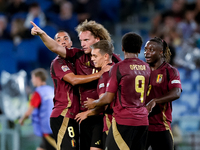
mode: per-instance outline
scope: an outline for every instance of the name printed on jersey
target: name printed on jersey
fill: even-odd
[[[133,70],[146,70],[146,66],[144,65],[136,65],[132,64],[134,65],[130,65],[130,69]]]
[[[64,66],[62,66],[61,69],[65,72],[69,70],[70,70],[68,66],[66,65]]]
[[[99,89],[105,86],[104,83],[102,83],[99,85]]]
[[[172,80],[171,82],[172,84],[177,83],[181,84],[179,83],[181,83],[180,80]]]

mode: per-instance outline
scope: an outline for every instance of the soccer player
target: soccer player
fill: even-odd
[[[52,112],[50,120],[51,122],[51,127],[56,140],[58,150],[62,150],[66,149],[73,150],[78,150],[79,148],[78,137],[79,139],[79,132],[78,125],[74,119],[75,115],[79,112],[78,89],[74,85],[90,82],[99,78],[99,77],[102,73],[103,69],[98,73],[90,75],[76,75],[74,74],[75,72],[73,67],[71,63],[67,60],[59,56],[58,56],[52,61],[51,68],[51,76],[53,80],[55,89],[54,106],[54,108]],[[71,38],[70,37],[68,33],[64,31],[59,31],[55,36],[55,40],[58,44],[63,46],[64,47],[71,48],[72,44]]]
[[[32,22],[33,26],[34,26],[31,30],[32,35],[39,35],[43,42],[47,47],[51,51],[56,53],[64,58],[69,59],[71,60],[75,67],[77,75],[89,75],[99,71],[94,65],[91,59],[91,50],[90,46],[95,43],[101,40],[107,40],[111,42],[110,34],[109,33],[102,25],[97,23],[94,21],[89,21],[89,22],[86,20],[76,28],[76,29],[79,34],[79,38],[81,42],[81,45],[83,49],[71,48],[65,48],[59,45],[52,39],[43,31]],[[101,116],[90,116],[92,117],[88,118],[81,122],[80,129],[81,133],[80,134],[80,149],[87,150],[91,149],[89,150],[95,149],[97,150],[102,148],[102,144],[101,140],[102,138],[101,133],[102,133],[101,129],[103,126],[103,121]],[[84,101],[88,100],[85,98],[90,97],[96,99],[98,98],[97,89],[96,90],[97,84],[97,80],[92,82],[84,84],[79,85],[80,101],[80,111],[84,111],[88,110],[84,107]],[[117,62],[121,59],[116,55],[114,53],[112,58],[113,62]],[[89,128],[89,131],[87,130],[89,125],[90,126],[94,124],[93,128]],[[88,132],[92,130],[97,132]]]
[[[42,68],[37,68],[31,72],[31,80],[34,87],[36,87],[35,91],[32,96],[30,101],[30,105],[24,116],[21,117],[19,121],[19,122],[22,126],[24,122],[32,113],[32,123],[35,135],[40,136],[42,137],[42,141],[40,145],[37,149],[38,150],[54,150],[56,149],[56,145],[55,141],[53,137],[52,131],[50,127],[50,117],[53,106],[53,98],[54,90],[52,86],[46,85],[46,80],[48,75],[46,70]]]
[[[112,55],[114,51],[114,49],[113,44],[106,40],[100,40],[100,41],[92,45],[91,44],[92,52],[91,50],[92,60],[96,68],[103,68],[104,66],[109,65],[113,66],[114,64],[112,61]],[[112,119],[112,115],[113,111],[111,106],[109,105],[108,105],[105,112],[105,108],[106,107],[100,108],[96,108],[77,114],[75,119],[80,123],[89,116],[93,115],[97,115],[102,112],[104,111],[104,116],[103,139],[103,147],[105,144],[105,140],[108,133],[108,131],[111,125]],[[107,83],[109,79],[109,72],[107,71],[108,72],[104,72],[98,81],[97,88],[97,92],[99,96],[99,99],[106,91]]]
[[[122,39],[122,50],[124,53],[125,59],[122,61],[114,65],[110,72],[110,78],[108,82],[108,86],[104,95],[99,99],[95,100],[88,98],[88,101],[85,102],[85,106],[91,109],[97,106],[103,106],[108,104],[113,101],[114,107],[113,105],[114,117],[108,135],[106,139],[105,149],[110,150],[129,150],[127,149],[136,150],[143,150],[145,147],[148,130],[148,112],[145,107],[146,93],[147,93],[150,74],[150,69],[147,63],[137,58],[140,52],[142,44],[142,38],[138,35],[131,32],[124,35]]]
[[[146,61],[149,65],[151,69],[150,86],[150,93],[147,97],[147,108],[150,113],[149,116],[149,128],[147,144],[146,150],[150,145],[153,150],[173,150],[173,138],[171,130],[171,126],[172,116],[171,117],[172,109],[172,101],[179,98],[182,90],[181,85],[180,77],[179,73],[176,68],[172,67],[169,63],[171,54],[166,42],[158,37],[154,37],[156,38],[151,39],[146,43],[145,47],[145,51],[144,53]]]

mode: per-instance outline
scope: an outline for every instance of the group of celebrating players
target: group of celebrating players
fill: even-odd
[[[166,42],[158,37],[153,38],[146,42],[144,54],[146,63],[138,58],[143,42],[141,36],[132,32],[126,33],[122,38],[122,50],[124,54],[124,60],[121,60],[118,55],[114,54],[114,49],[109,32],[100,24],[93,21],[86,21],[76,27],[79,37],[81,43],[82,49],[72,47],[72,42],[68,33],[64,31],[60,31],[56,34],[54,39],[48,36],[45,32],[32,22],[33,27],[31,30],[31,35],[38,35],[49,50],[59,55],[52,61],[50,69],[51,77],[54,83],[54,105],[50,119],[50,124],[56,143],[56,150],[99,150],[103,149],[108,150],[148,150],[149,145],[154,150],[173,150],[173,136],[171,131],[172,111],[172,101],[179,98],[182,90],[179,71],[168,63],[170,59],[171,54]]]

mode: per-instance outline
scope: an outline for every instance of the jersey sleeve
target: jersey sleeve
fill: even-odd
[[[100,95],[106,92],[106,88],[108,80],[108,77],[107,79],[105,75],[101,77],[98,82],[98,88],[97,86],[98,90],[98,95]]]
[[[40,106],[41,102],[41,98],[38,92],[34,92],[32,96],[31,95],[30,105],[34,107],[34,108],[38,108]]]
[[[54,71],[56,76],[61,80],[64,76],[65,75],[72,72],[72,71],[69,67],[64,59],[56,59],[58,60],[54,61],[53,65]]]
[[[115,65],[111,68],[110,73],[110,78],[107,84],[106,92],[116,93],[118,88],[118,82],[117,78],[118,68],[119,70],[118,65]]]
[[[170,79],[168,83],[169,90],[171,90],[173,88],[178,88],[182,89],[180,77],[180,75],[177,69],[174,68],[170,70],[169,69],[169,73]]]

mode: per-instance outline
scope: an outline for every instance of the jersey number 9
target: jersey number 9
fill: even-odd
[[[137,75],[135,79],[135,88],[136,92],[141,94],[140,98],[141,102],[142,104],[144,100],[144,96],[145,84],[145,77],[141,75]],[[141,82],[141,86],[139,86],[140,84],[140,80]]]

